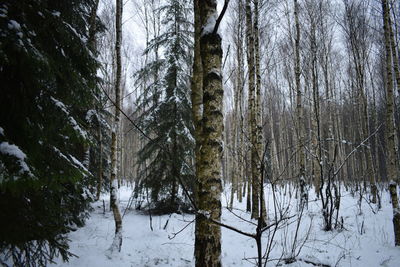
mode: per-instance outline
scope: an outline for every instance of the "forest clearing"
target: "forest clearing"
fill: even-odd
[[[263,254],[270,251],[268,266],[362,266],[366,267],[385,266],[396,266],[400,259],[399,247],[392,247],[393,241],[391,217],[392,213],[387,192],[383,194],[382,199],[384,208],[378,212],[364,199],[358,203],[358,196],[352,196],[350,192],[343,192],[340,217],[343,217],[343,227],[331,232],[322,231],[323,222],[319,214],[321,205],[316,201],[310,201],[309,207],[300,218],[295,217],[279,226],[273,238],[274,229],[263,234]],[[107,212],[103,213],[103,200],[93,203],[94,210],[86,226],[70,234],[71,244],[71,252],[79,258],[72,257],[69,263],[62,264],[60,260],[53,266],[194,266],[194,216],[189,214],[153,215],[151,222],[148,214],[135,210],[135,203],[124,215],[124,245],[118,257],[110,259],[105,254],[114,235],[114,221],[108,207],[109,196],[105,195],[100,198],[105,200]],[[257,251],[255,240],[228,229],[222,228],[222,266],[255,266]],[[234,202],[233,214],[228,210],[229,192],[222,196],[223,209],[221,221],[249,233],[255,233],[256,226],[243,220],[250,220],[244,203]],[[284,188],[277,190],[282,194],[277,200],[284,207],[289,206],[289,214],[297,214],[294,191],[291,198],[287,188],[287,195],[283,196]],[[121,209],[125,212],[133,188],[121,187],[120,192]],[[292,263],[284,263],[294,256],[296,260]],[[269,207],[268,214],[274,215],[273,207]],[[274,203],[271,196],[267,203]],[[299,230],[295,238],[297,225],[299,224]]]

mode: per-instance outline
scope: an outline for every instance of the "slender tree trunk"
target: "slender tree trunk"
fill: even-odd
[[[389,23],[389,10],[387,0],[382,0],[383,20],[383,25],[385,41],[386,57],[386,77],[387,81],[386,88],[386,97],[387,101],[386,108],[386,148],[388,152],[387,161],[386,165],[388,178],[390,182],[389,188],[392,202],[393,214],[393,219],[395,242],[395,246],[400,246],[400,212],[397,192],[398,180],[398,176],[396,164],[395,134],[394,119],[394,95],[393,88],[392,65],[392,58],[390,40],[390,32],[389,27],[392,27]]]
[[[88,40],[89,48],[93,51],[95,50],[96,44],[96,40],[95,36],[97,28],[96,25],[96,19],[99,2],[99,0],[95,0],[93,8],[92,8],[89,20],[90,26],[89,24],[89,29]]]
[[[312,169],[315,189],[318,197],[319,193],[321,184],[321,162],[320,164],[321,157],[320,150],[321,144],[319,139],[320,135],[320,129],[319,125],[320,121],[319,93],[318,82],[317,56],[316,40],[315,33],[315,24],[311,24],[311,54],[312,60],[311,64],[312,84],[312,93],[313,113],[311,117],[312,135],[312,157],[313,167]]]
[[[98,176],[97,187],[96,196],[96,200],[99,200],[101,192],[103,180],[103,157],[102,159],[103,153],[102,134],[102,130],[100,122],[99,124],[98,131],[98,135],[99,151],[100,149],[99,156],[99,165]]]
[[[121,60],[122,29],[122,0],[116,0],[116,42],[115,46],[116,52],[116,61],[117,65],[116,72],[115,97],[115,113],[113,126],[112,133],[111,156],[112,160],[111,165],[112,170],[110,180],[110,205],[113,212],[115,223],[115,236],[112,244],[109,250],[112,252],[121,250],[122,242],[122,219],[118,204],[117,196],[118,192],[118,180],[116,176],[118,171],[117,168],[118,164],[117,159],[117,141],[119,129],[120,121],[120,98],[121,76],[122,67]]]
[[[263,145],[262,113],[261,100],[261,73],[260,50],[260,46],[259,15],[259,0],[254,0],[254,25],[253,32],[254,36],[255,56],[255,67],[256,83],[255,98],[256,100],[254,109],[255,115],[256,124],[255,133],[255,141],[256,141],[254,145],[257,152],[256,164],[257,176],[257,180],[259,184],[259,188],[264,186],[263,181],[261,181],[261,167],[263,159],[264,150]],[[264,195],[259,196],[260,208],[260,212],[263,222],[261,223],[265,224],[267,217],[265,199]],[[261,193],[261,190],[258,191]]]
[[[200,150],[202,142],[202,120],[203,112],[202,114],[203,90],[203,77],[200,44],[201,25],[200,8],[200,0],[194,0],[194,48],[194,55],[193,70],[191,84],[192,115],[194,126],[194,137],[196,141],[195,152],[195,163],[196,181],[198,184],[195,188],[195,193],[194,191],[196,205],[200,201],[199,196],[200,187],[199,178],[201,155]],[[205,221],[201,224],[198,222],[203,219],[196,217],[195,232],[195,248],[199,247],[198,243],[203,241],[202,232],[204,228]],[[195,249],[196,262],[199,252]]]
[[[279,175],[281,170],[280,169],[279,164],[278,151],[277,142],[275,137],[274,124],[272,113],[272,101],[270,101],[270,114],[269,125],[271,133],[271,140],[270,144],[271,148],[270,150],[271,168],[272,181],[277,181],[275,180],[279,178],[278,175]]]
[[[372,154],[371,143],[368,139],[366,142],[366,146],[364,149],[364,153],[366,165],[366,172],[367,176],[369,179],[372,198],[371,201],[372,203],[376,203],[377,199],[377,190],[375,178],[376,176],[373,166]],[[367,139],[369,135],[369,127],[368,106],[367,99],[365,95],[364,90],[362,90],[362,105],[363,111],[362,109],[363,119],[363,125],[362,129],[363,133],[363,140]]]
[[[196,141],[195,154],[195,165],[197,170],[200,160],[201,135],[202,131],[202,115],[203,87],[202,64],[200,50],[200,36],[201,26],[200,17],[199,0],[194,0],[194,25],[195,31],[194,54],[193,71],[191,83],[191,91],[192,113],[195,131],[194,137]],[[196,174],[199,173],[196,170]]]
[[[198,193],[198,200],[197,207],[200,213],[196,215],[196,227],[195,252],[196,266],[206,267],[210,266],[221,266],[221,230],[219,226],[210,222],[207,218],[220,221],[221,213],[221,199],[222,185],[221,181],[222,175],[221,171],[223,122],[223,90],[221,68],[222,58],[221,35],[213,29],[216,27],[211,24],[217,13],[217,0],[206,0],[198,2],[200,10],[200,19],[203,30],[200,37],[200,46],[203,74],[203,103],[204,104],[202,133],[201,140],[200,159],[197,176]]]
[[[392,26],[391,19],[390,15],[388,13],[388,27],[390,39],[391,49],[393,61],[393,68],[395,73],[397,88],[398,95],[400,98],[400,71],[398,54],[398,47],[396,47],[396,43],[395,40]]]
[[[398,46],[396,46],[392,25],[390,13],[388,16],[388,28],[390,36],[390,40],[392,53],[393,63],[393,69],[395,76],[396,80],[397,92],[397,97],[399,100],[398,102],[400,103],[400,74],[398,52]],[[397,160],[400,160],[399,153],[400,146],[399,143],[400,141],[398,137],[400,136],[400,127],[398,123],[396,126],[395,124],[395,129],[397,133],[395,137],[395,142],[397,154]],[[398,164],[398,170],[400,173],[400,164]]]
[[[246,180],[245,182],[245,166],[244,155],[245,151],[244,146],[244,133],[243,104],[244,96],[243,98],[244,80],[245,80],[243,67],[244,65],[244,52],[243,47],[244,27],[242,22],[245,16],[243,10],[243,4],[242,0],[238,1],[238,5],[237,35],[236,37],[237,39],[236,47],[237,53],[237,74],[236,85],[238,92],[237,91],[236,119],[239,122],[236,129],[238,142],[237,152],[238,175],[238,196],[239,202],[242,202],[242,197],[244,196]]]
[[[247,191],[246,208],[246,212],[251,212],[251,195],[252,197],[251,190],[252,190],[250,177],[249,175],[245,175],[247,176],[247,183],[244,184],[247,185]]]
[[[247,57],[248,71],[249,75],[248,79],[249,107],[249,124],[250,122],[249,131],[250,140],[251,160],[251,171],[252,193],[252,209],[251,217],[258,220],[259,214],[259,188],[260,184],[259,179],[259,173],[257,169],[259,158],[257,148],[257,134],[256,101],[255,73],[254,50],[254,31],[252,23],[252,13],[251,2],[250,0],[246,0],[246,37]]]
[[[235,191],[240,202],[242,202],[241,195],[242,166],[242,145],[241,141],[242,139],[241,108],[241,104],[243,91],[242,78],[243,73],[242,64],[243,45],[242,38],[242,24],[240,19],[242,18],[242,10],[241,1],[238,1],[234,15],[236,18],[234,21],[234,29],[233,36],[235,47],[235,65],[234,96],[234,102],[232,118],[232,143],[233,141],[232,149],[233,165],[231,198],[230,205],[232,208]]]
[[[303,113],[304,113],[302,105],[302,94],[300,82],[300,27],[298,15],[298,4],[297,0],[294,0],[294,12],[296,33],[295,42],[295,58],[294,71],[295,75],[296,97],[296,107],[297,123],[298,139],[297,148],[299,155],[299,171],[298,175],[300,190],[300,208],[303,208],[305,204],[307,199],[307,195],[305,187],[306,183],[305,172],[305,162],[304,139],[304,130]]]

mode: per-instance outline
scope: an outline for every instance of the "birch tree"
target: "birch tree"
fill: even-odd
[[[200,47],[202,64],[203,90],[203,121],[201,139],[200,160],[198,161],[197,178],[197,194],[198,200],[197,207],[199,212],[196,216],[196,229],[195,250],[196,266],[206,267],[207,266],[221,266],[221,230],[219,226],[210,222],[208,218],[219,221],[221,216],[221,198],[222,185],[221,181],[222,175],[221,171],[222,167],[221,163],[222,155],[223,111],[223,91],[221,70],[222,56],[222,50],[221,45],[222,37],[218,31],[219,24],[221,20],[228,1],[226,1],[223,11],[219,17],[217,11],[217,0],[199,1],[200,19],[202,31],[200,37]]]
[[[300,66],[300,35],[299,10],[299,5],[297,0],[294,0],[294,14],[296,34],[295,37],[295,58],[294,71],[295,77],[296,99],[296,109],[297,129],[298,141],[299,165],[299,174],[298,174],[300,190],[300,203],[301,209],[304,205],[307,197],[305,186],[306,181],[305,174],[305,162],[304,139],[304,127],[303,116],[304,112],[302,104],[302,92],[300,82],[300,77],[301,73]]]
[[[395,134],[396,136],[394,121],[394,92],[393,87],[392,62],[392,58],[390,40],[390,32],[389,27],[391,27],[389,18],[390,14],[387,0],[382,0],[383,24],[386,59],[386,131],[386,142],[388,152],[386,166],[388,178],[390,182],[389,188],[393,211],[393,221],[395,241],[395,246],[400,246],[400,212],[398,198],[397,187],[399,183],[399,174],[397,168],[395,141]]]
[[[245,4],[246,16],[246,46],[247,54],[248,76],[248,98],[249,120],[248,135],[250,139],[251,163],[251,181],[252,185],[251,190],[251,218],[257,219],[259,215],[259,188],[260,184],[257,178],[259,177],[259,173],[257,166],[259,159],[257,148],[257,132],[256,103],[256,99],[255,68],[254,34],[253,23],[253,13],[250,0],[246,0]]]
[[[113,212],[115,224],[115,234],[112,245],[109,250],[111,253],[115,251],[120,251],[122,244],[122,219],[121,214],[119,208],[117,196],[118,192],[118,180],[116,176],[118,171],[117,168],[117,140],[119,131],[120,117],[120,108],[121,110],[120,101],[121,75],[122,70],[121,55],[122,31],[122,19],[123,5],[122,0],[116,0],[116,41],[115,45],[116,55],[116,69],[115,92],[115,99],[114,106],[115,104],[114,122],[112,130],[111,155],[111,160],[112,168],[110,180],[110,205]]]

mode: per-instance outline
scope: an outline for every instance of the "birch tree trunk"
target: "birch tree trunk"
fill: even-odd
[[[242,202],[243,160],[243,150],[242,146],[243,142],[243,134],[242,107],[243,85],[243,26],[242,19],[244,18],[242,0],[236,2],[232,12],[233,27],[232,38],[234,42],[234,52],[235,57],[233,75],[235,76],[234,81],[234,102],[232,119],[232,142],[233,140],[232,153],[233,161],[232,168],[232,185],[230,207],[232,207],[235,193],[240,203]]]
[[[317,56],[317,52],[315,21],[312,19],[311,26],[310,40],[311,44],[311,65],[312,87],[312,103],[313,113],[311,117],[312,143],[312,160],[313,164],[312,171],[315,189],[317,196],[319,196],[321,183],[321,171],[322,173],[321,164],[321,156],[320,149],[321,151],[320,132],[320,115],[319,94],[318,79]]]
[[[388,27],[390,38],[393,62],[393,68],[395,76],[397,89],[397,96],[400,101],[400,71],[398,53],[397,55],[398,50],[398,46],[396,46],[392,25],[390,13],[388,16]],[[396,132],[397,130],[397,134],[395,137],[395,142],[397,154],[397,160],[400,160],[398,152],[399,154],[398,148],[399,150],[399,144],[400,140],[398,139],[400,128],[398,124],[397,123],[397,127],[395,127]],[[397,170],[400,172],[400,169]],[[399,168],[400,166],[396,166]]]
[[[195,40],[194,45],[194,53],[193,70],[191,84],[191,91],[192,113],[193,120],[195,132],[194,133],[194,137],[196,141],[195,152],[195,160],[196,174],[198,174],[198,168],[200,160],[201,135],[202,131],[201,123],[202,121],[202,112],[203,88],[202,66],[200,48],[200,36],[201,26],[200,17],[199,0],[194,0],[194,36]],[[195,191],[196,198],[197,200],[197,195]]]
[[[96,200],[99,201],[101,192],[103,180],[103,146],[102,142],[103,142],[102,134],[102,130],[99,122],[98,131],[98,132],[99,152],[99,164],[98,179],[97,183]]]
[[[256,125],[254,135],[255,142],[253,145],[256,151],[257,156],[254,163],[256,164],[257,180],[259,184],[259,188],[264,185],[262,179],[261,170],[261,166],[263,159],[264,150],[263,145],[262,113],[261,100],[261,79],[260,46],[259,16],[259,0],[254,0],[254,27],[253,32],[254,36],[255,56],[255,76],[256,74],[255,100],[256,100],[254,109],[255,117],[255,121]],[[260,216],[265,224],[267,215],[266,210],[265,198],[264,194],[259,195],[260,209]],[[264,191],[259,189],[259,193]]]
[[[394,99],[392,69],[392,58],[390,40],[390,32],[389,27],[392,27],[389,23],[389,10],[387,0],[382,0],[383,20],[384,37],[386,54],[386,72],[387,76],[386,93],[386,97],[387,101],[386,106],[386,148],[388,152],[386,165],[388,178],[390,182],[389,188],[391,197],[393,212],[393,221],[395,241],[395,246],[400,246],[400,212],[397,193],[398,177],[396,162],[395,136],[394,117]]]
[[[201,140],[200,159],[198,163],[197,183],[197,187],[198,202],[197,207],[199,212],[196,216],[195,261],[197,266],[201,267],[216,266],[221,266],[221,231],[220,226],[212,223],[208,218],[219,221],[221,216],[221,198],[222,187],[221,180],[222,174],[221,172],[222,168],[221,161],[223,153],[222,141],[223,125],[223,92],[221,66],[222,58],[221,35],[216,31],[217,11],[217,0],[204,0],[198,2],[200,11],[200,18],[202,30],[200,38],[200,46],[203,75],[203,120]]]
[[[116,72],[115,95],[115,108],[114,123],[112,131],[111,156],[111,163],[110,192],[110,205],[113,212],[115,224],[115,234],[113,242],[110,248],[110,252],[119,251],[121,250],[122,242],[122,219],[118,204],[117,196],[118,192],[118,180],[116,176],[118,171],[117,168],[118,164],[117,159],[117,141],[119,129],[120,121],[120,98],[121,76],[122,69],[121,58],[122,29],[122,0],[116,0],[116,41],[115,45],[116,53],[116,61],[117,65]]]
[[[390,39],[391,49],[393,61],[393,68],[395,73],[397,88],[398,95],[400,98],[400,71],[398,55],[398,47],[396,47],[396,44],[393,31],[391,19],[390,15],[388,13],[388,27]]]
[[[239,202],[242,202],[242,198],[244,190],[242,191],[243,184],[245,184],[244,151],[244,134],[243,105],[243,101],[244,73],[243,67],[244,63],[243,38],[243,29],[244,27],[242,23],[244,16],[242,0],[240,0],[238,4],[237,37],[237,45],[236,43],[237,55],[236,59],[237,61],[237,76],[236,81],[237,97],[236,106],[235,104],[236,117],[235,117],[237,126],[235,130],[236,130],[236,136],[238,144],[236,154],[237,152],[237,161],[238,167],[237,171],[238,177],[238,190],[237,194]]]
[[[300,190],[300,208],[303,208],[306,202],[307,194],[305,190],[305,162],[304,139],[304,131],[303,112],[304,114],[302,103],[302,94],[300,82],[300,27],[298,15],[298,1],[294,0],[294,12],[296,33],[295,40],[295,57],[294,72],[295,76],[296,98],[296,109],[297,125],[298,137],[297,150],[299,154],[299,171],[298,175]]]
[[[257,134],[256,101],[255,73],[254,50],[254,31],[252,23],[252,13],[251,2],[250,0],[246,0],[246,40],[247,54],[248,76],[248,90],[249,98],[248,96],[249,122],[250,123],[249,130],[250,143],[251,159],[251,168],[252,198],[251,217],[258,220],[259,214],[259,173],[257,169],[258,158],[257,145]]]

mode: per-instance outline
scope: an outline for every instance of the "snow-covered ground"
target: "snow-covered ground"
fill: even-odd
[[[304,213],[300,222],[296,242],[294,242],[296,230],[299,220],[295,217],[284,223],[276,232],[272,243],[270,243],[273,231],[264,233],[263,248],[264,253],[268,243],[273,244],[269,259],[268,266],[275,266],[280,258],[288,258],[293,250],[297,256],[298,261],[286,265],[280,260],[280,266],[316,266],[306,261],[333,266],[360,266],[364,267],[389,266],[395,267],[400,266],[400,247],[394,247],[394,243],[391,206],[387,191],[382,194],[382,210],[375,212],[375,206],[368,204],[364,198],[362,202],[361,215],[357,202],[357,197],[353,197],[347,192],[342,192],[341,207],[339,217],[343,217],[344,229],[327,232],[322,230],[323,225],[320,208],[320,201],[314,201],[314,196],[310,196],[309,208]],[[106,252],[112,242],[114,234],[114,223],[112,213],[107,209],[103,215],[103,201],[93,203],[94,210],[86,226],[70,234],[70,251],[78,257],[72,257],[68,263],[57,262],[57,266],[92,266],[96,267],[109,266],[194,266],[193,250],[194,246],[194,223],[189,224],[193,219],[194,215],[182,215],[176,214],[152,217],[153,232],[150,228],[149,216],[134,210],[128,210],[123,219],[123,239],[122,250],[119,254],[115,254],[111,259],[106,256]],[[222,260],[223,266],[254,266],[254,258],[257,254],[256,244],[253,239],[240,235],[228,229],[222,229]],[[230,196],[226,194],[222,198],[224,208],[222,222],[234,226],[243,231],[255,233],[255,226],[238,218],[238,216],[250,221],[250,214],[244,212],[245,208],[245,197],[242,203],[235,200],[233,213],[226,208]],[[296,214],[297,200],[288,194],[284,195],[283,192],[277,192],[277,202],[283,207],[289,206],[290,214]],[[123,186],[120,190],[120,205],[123,213],[131,193],[131,189]],[[266,192],[269,220],[273,221],[272,193],[267,188]],[[108,208],[108,196],[104,194],[103,198]]]

